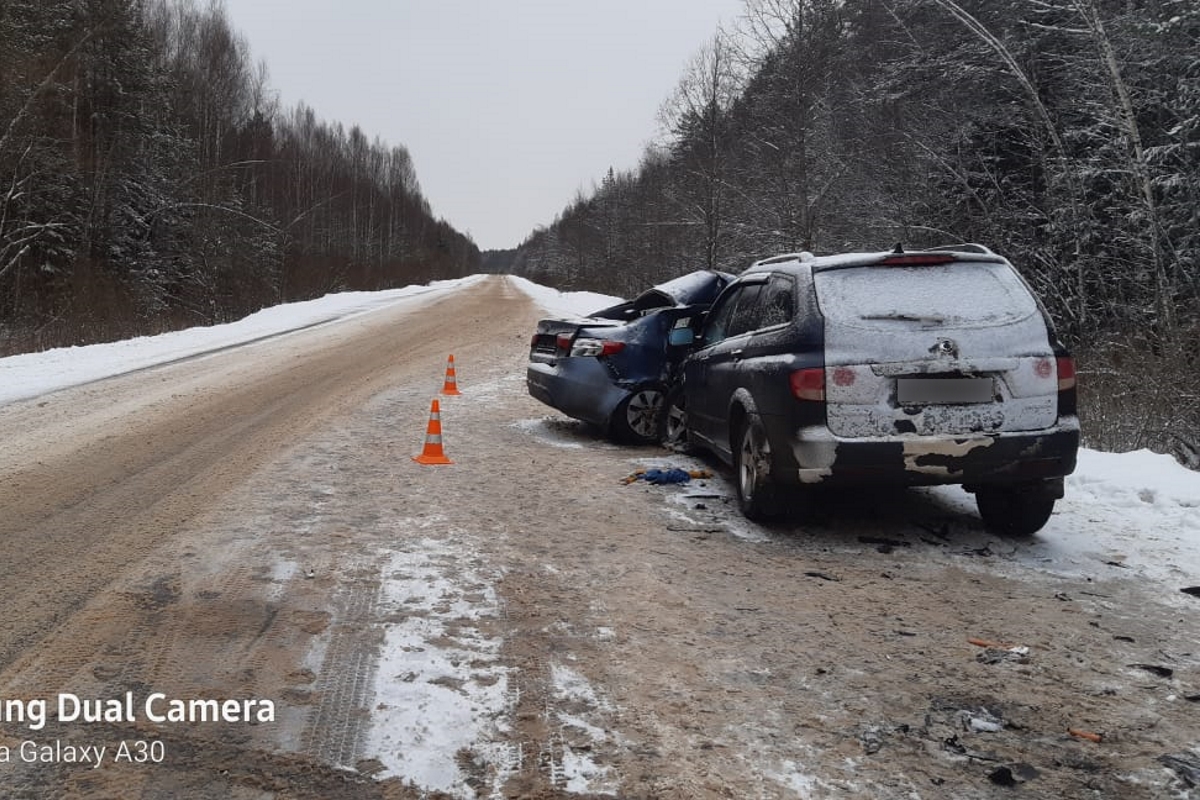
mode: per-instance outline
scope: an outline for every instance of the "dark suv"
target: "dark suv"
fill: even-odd
[[[1007,260],[976,244],[953,248],[815,257],[805,252],[758,261],[729,286],[714,303],[683,367],[683,384],[668,400],[664,437],[707,448],[734,467],[739,504],[747,517],[758,520],[777,513],[788,488],[807,485],[960,484],[974,495],[987,528],[1009,534],[1033,534],[1046,523],[1075,465],[1079,434],[1073,362],[1029,287]]]

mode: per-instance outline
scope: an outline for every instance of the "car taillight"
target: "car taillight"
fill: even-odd
[[[1059,417],[1075,416],[1077,412],[1077,380],[1074,360],[1068,356],[1056,356],[1058,390],[1057,397],[1057,409]]]
[[[809,368],[792,372],[789,377],[789,383],[792,394],[796,399],[801,400],[821,402],[825,402],[825,377],[823,368]]]
[[[563,353],[569,352],[571,348],[571,338],[570,334],[559,334],[556,338],[556,347],[558,352]]]
[[[614,354],[623,350],[625,346],[625,342],[609,341],[605,341],[600,355],[605,356]]]
[[[1071,390],[1076,388],[1076,374],[1074,360],[1068,356],[1059,356],[1057,360],[1058,390],[1060,392]]]
[[[585,338],[586,339],[577,339],[571,347],[571,357],[602,357],[614,354],[624,349],[626,343],[617,341]]]

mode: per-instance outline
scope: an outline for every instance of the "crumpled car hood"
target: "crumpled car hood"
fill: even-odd
[[[647,290],[633,299],[617,305],[594,312],[588,316],[592,318],[625,320],[634,317],[653,309],[680,306],[709,306],[734,277],[730,274],[707,270],[701,270],[681,276]]]

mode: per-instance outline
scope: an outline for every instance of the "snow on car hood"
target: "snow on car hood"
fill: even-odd
[[[686,274],[646,290],[632,300],[593,312],[589,317],[607,319],[628,319],[654,309],[681,306],[705,306],[711,304],[734,276],[710,270],[702,270]]]

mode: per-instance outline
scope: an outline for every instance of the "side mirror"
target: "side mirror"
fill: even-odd
[[[669,333],[668,342],[670,346],[689,346],[693,344],[695,340],[695,335],[691,328],[686,327],[672,329]]]

